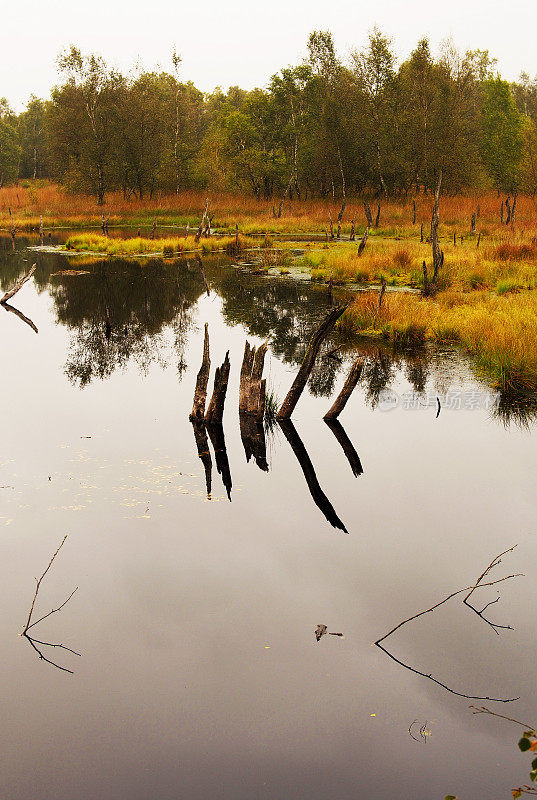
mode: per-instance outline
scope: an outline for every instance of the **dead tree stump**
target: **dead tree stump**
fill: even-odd
[[[331,407],[322,419],[326,420],[335,420],[343,410],[355,387],[362,373],[364,362],[363,357],[358,357],[354,362],[351,368],[343,386],[339,394]]]
[[[228,351],[221,367],[217,368],[215,373],[213,393],[205,416],[206,423],[214,425],[222,423],[223,414],[228,384],[230,367],[229,356],[229,351]]]
[[[324,339],[333,328],[346,309],[347,305],[341,305],[336,307],[327,315],[311,338],[298,373],[289,391],[278,412],[277,417],[278,420],[289,420],[305,387],[321,345]]]
[[[205,323],[204,346],[201,366],[197,376],[193,405],[192,411],[190,415],[190,420],[203,420],[205,413],[205,407],[207,392],[207,387],[210,369],[209,335],[208,328],[208,323]]]
[[[366,227],[364,234],[362,238],[358,247],[358,251],[356,255],[361,256],[365,248],[368,239],[369,231],[369,227]]]

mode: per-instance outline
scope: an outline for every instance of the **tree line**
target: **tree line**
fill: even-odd
[[[427,38],[420,40],[408,59],[398,65],[390,40],[375,28],[363,50],[353,50],[345,63],[339,58],[329,31],[313,31],[307,42],[307,58],[300,64],[282,69],[264,89],[245,90],[236,87],[205,94],[180,77],[181,57],[172,52],[170,71],[152,72],[140,69],[128,76],[108,66],[102,57],[84,54],[74,46],[58,58],[58,84],[46,101],[32,96],[25,111],[17,115],[0,99],[0,186],[27,178],[53,179],[74,191],[90,193],[102,204],[107,192],[121,190],[126,197],[151,198],[157,190],[176,191],[203,187],[252,193],[259,199],[280,201],[284,198],[342,197],[365,192],[396,196],[433,190],[441,168],[445,190],[455,192],[471,189],[537,192],[537,82],[524,73],[515,84],[503,80],[487,50],[460,52],[448,41],[433,58]]]

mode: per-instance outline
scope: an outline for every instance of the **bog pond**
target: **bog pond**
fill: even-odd
[[[509,721],[473,712],[472,705],[536,725],[537,524],[535,518],[537,403],[500,397],[464,355],[452,349],[396,352],[378,342],[348,341],[335,332],[325,342],[290,425],[270,421],[252,431],[238,421],[239,376],[245,343],[268,344],[264,373],[270,397],[282,401],[297,372],[310,337],[337,298],[310,281],[245,274],[219,256],[204,259],[205,282],[194,261],[68,259],[61,253],[34,252],[22,238],[13,253],[9,241],[0,249],[0,285],[4,293],[36,262],[35,274],[0,312],[2,363],[0,478],[2,702],[0,797],[4,800],[204,799],[251,800],[443,799],[448,793],[466,800],[510,798],[512,787],[528,783],[531,759],[516,748],[522,730]],[[222,428],[201,446],[189,418],[207,322],[210,336],[212,389],[214,371],[228,351],[231,367]],[[322,421],[358,353],[365,359],[363,375],[336,425]],[[496,556],[514,546],[484,576],[480,588],[444,599],[466,586],[469,591]],[[67,533],[67,538],[36,591],[36,583]],[[33,622],[45,617],[21,637],[34,598]]]

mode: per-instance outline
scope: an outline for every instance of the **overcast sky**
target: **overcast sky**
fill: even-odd
[[[358,0],[269,0],[265,4],[249,0],[207,0],[185,3],[180,0],[88,0],[82,4],[80,0],[14,1],[3,7],[0,55],[0,97],[4,96],[19,111],[32,93],[45,98],[56,81],[55,61],[59,52],[72,42],[85,51],[98,52],[115,66],[127,71],[139,60],[147,68],[170,68],[170,53],[174,44],[183,58],[182,78],[193,81],[204,92],[219,86],[239,85],[246,88],[266,85],[271,76],[282,67],[297,62],[304,56],[306,39],[311,29],[331,29],[339,54],[344,57],[350,49],[364,45],[369,30],[376,25],[392,38],[398,57],[405,58],[423,35],[428,35],[434,53],[444,38],[452,36],[459,49],[487,49],[497,58],[502,76],[514,80],[523,69],[533,76],[537,73],[537,49],[536,44],[537,0],[450,0],[438,3],[427,0],[380,0],[365,3]]]

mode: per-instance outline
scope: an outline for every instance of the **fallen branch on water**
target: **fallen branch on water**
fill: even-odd
[[[43,580],[49,571],[53,563],[64,544],[67,538],[67,533],[50,560],[46,568],[39,579],[36,579],[36,587],[26,623],[21,635],[26,639],[37,653],[40,659],[45,661],[59,670],[73,674],[72,670],[62,666],[45,656],[42,650],[37,646],[63,649],[79,657],[81,654],[62,644],[49,642],[38,640],[29,634],[30,630],[49,617],[58,612],[69,602],[79,587],[75,588],[63,603],[58,606],[34,621],[32,619],[39,591]]]
[[[456,691],[431,675],[421,671],[403,662],[387,650],[381,643],[405,625],[418,618],[435,610],[456,596],[466,592],[468,593],[464,599],[465,602],[476,589],[495,585],[510,579],[521,576],[521,572],[483,583],[483,579],[487,576],[491,569],[501,563],[501,557],[514,549],[515,545],[496,556],[474,584],[455,591],[434,605],[402,621],[374,643],[379,648],[394,661],[406,669],[430,680],[455,695],[469,699],[484,700],[505,703],[520,699],[518,697],[505,699],[486,696],[475,696]],[[486,622],[494,628],[499,627],[507,628],[510,626],[498,626],[493,624],[482,615],[489,604],[483,610],[479,612],[472,608]],[[464,605],[469,605],[466,601]]]
[[[22,287],[32,276],[36,269],[37,265],[34,263],[31,267],[27,274],[17,282],[13,288],[4,294],[4,296],[0,299],[0,303],[4,304],[16,294]]]

